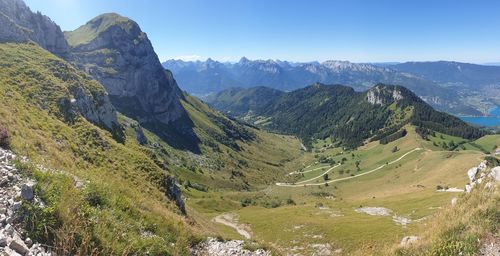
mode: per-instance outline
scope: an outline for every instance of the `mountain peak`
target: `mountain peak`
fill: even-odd
[[[184,115],[184,111],[179,101],[182,94],[175,81],[166,74],[147,36],[134,21],[115,13],[106,13],[96,17],[74,31],[64,33],[72,47],[72,61],[75,65],[88,73],[102,83],[109,94],[112,102],[119,111],[143,123],[158,123],[168,124]],[[85,68],[89,66],[93,68]]]
[[[239,61],[238,63],[243,64],[249,63],[250,61],[248,58],[244,57],[242,57]]]
[[[64,33],[69,44],[73,47],[90,43],[90,42],[99,37],[100,34],[108,30],[113,27],[117,27],[129,34],[136,34],[140,32],[140,28],[136,22],[126,17],[120,15],[116,13],[106,13],[98,16],[89,21],[85,24],[73,31],[68,31]]]

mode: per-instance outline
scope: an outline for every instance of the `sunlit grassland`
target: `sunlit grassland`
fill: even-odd
[[[431,142],[425,141],[408,125],[408,135],[387,145],[371,142],[359,149],[338,155],[342,150],[330,148],[320,152],[302,154],[301,161],[305,163],[296,169],[305,171],[328,165],[316,163],[318,155],[328,157],[348,159],[341,168],[350,168],[352,173],[357,174],[355,162],[360,161],[360,173],[383,165],[418,147],[424,148],[408,155],[396,163],[387,166],[375,172],[348,180],[332,183],[328,186],[298,187],[289,187],[269,186],[259,191],[239,192],[227,192],[199,195],[189,203],[205,216],[213,217],[223,212],[235,212],[240,218],[240,222],[250,226],[254,235],[253,239],[273,247],[283,254],[295,252],[309,254],[315,251],[311,244],[330,244],[332,251],[341,248],[344,252],[363,253],[376,253],[390,245],[397,243],[406,235],[414,235],[420,233],[425,225],[440,209],[448,207],[452,197],[457,197],[458,193],[436,192],[437,186],[463,188],[468,181],[466,172],[469,168],[478,164],[485,156],[478,150],[447,151],[433,146]],[[393,210],[393,215],[407,218],[413,221],[405,226],[395,223],[390,216],[372,216],[354,211],[360,206],[383,207]],[[246,198],[266,198],[266,200],[284,202],[291,198],[296,205],[287,205],[283,203],[277,207],[264,207],[259,203],[244,207],[239,203]],[[218,234],[234,238],[234,231],[226,233],[225,227],[217,227]],[[323,173],[327,169],[322,169],[305,174],[303,179]],[[329,178],[339,177],[338,169],[334,169]],[[321,176],[317,183],[324,182]],[[294,246],[299,251],[293,251]],[[393,152],[394,147],[399,151]],[[206,200],[211,203],[202,203]]]

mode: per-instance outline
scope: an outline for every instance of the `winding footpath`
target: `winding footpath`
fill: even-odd
[[[351,179],[355,178],[372,173],[381,169],[386,166],[393,164],[401,160],[408,155],[416,151],[422,150],[422,148],[416,148],[404,154],[400,157],[386,164],[380,166],[372,170],[353,176],[335,179],[319,183],[309,183],[303,184],[306,182],[317,179],[321,177],[325,174],[329,172],[334,168],[338,167],[340,165],[339,164],[331,168],[324,173],[318,176],[308,180],[299,182],[293,184],[287,183],[276,183],[277,186],[288,187],[295,187],[316,186],[320,186],[329,183],[337,182]]]

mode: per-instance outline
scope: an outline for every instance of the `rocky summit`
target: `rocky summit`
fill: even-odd
[[[185,112],[181,105],[180,100],[182,94],[171,74],[164,70],[147,36],[134,21],[116,14],[103,14],[93,19],[86,24],[73,31],[64,33],[71,47],[71,61],[78,67],[94,77],[105,87],[110,96],[113,105],[121,112],[143,123],[160,123],[167,124],[178,119],[183,116]]]
[[[0,148],[0,193],[1,197],[0,202],[0,255],[16,256],[19,255],[31,255],[44,256],[52,255],[49,251],[40,244],[34,242],[28,237],[22,227],[23,216],[20,215],[20,210],[22,205],[22,201],[30,201],[43,206],[43,204],[39,199],[35,197],[34,190],[34,181],[23,176],[14,164],[16,160],[23,161],[27,159],[20,159],[10,151]]]
[[[69,47],[59,26],[47,17],[38,12],[39,13],[33,13],[22,0],[0,0],[0,42],[25,42],[34,41],[43,48],[61,57],[66,57],[69,52]]]

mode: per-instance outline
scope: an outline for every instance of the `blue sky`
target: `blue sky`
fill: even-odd
[[[451,60],[479,63],[500,61],[500,1],[473,0],[342,0],[274,0],[161,0],[26,0],[28,6],[49,16],[65,30],[72,30],[94,17],[105,12],[115,12],[134,19],[147,34],[162,61],[170,58],[205,59],[209,57],[217,60],[234,61],[243,56],[253,59],[276,59],[296,61],[326,60],[331,59],[364,62]]]

